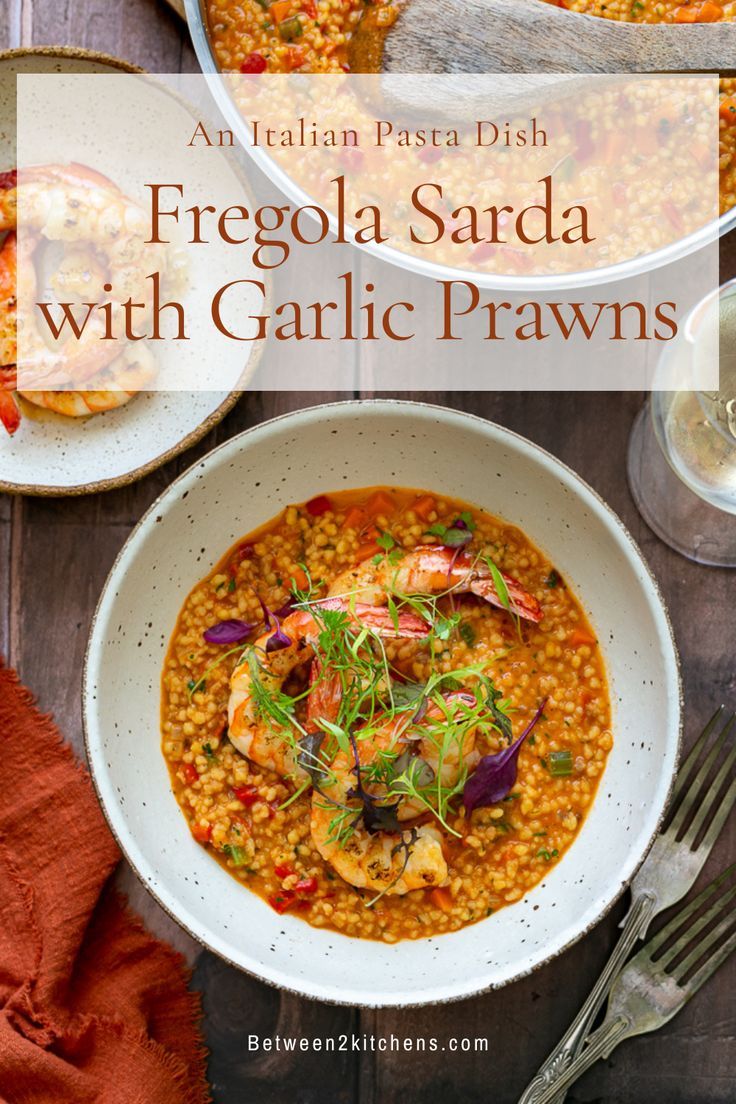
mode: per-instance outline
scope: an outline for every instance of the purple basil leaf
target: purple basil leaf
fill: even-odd
[[[289,636],[278,627],[274,633],[267,640],[265,649],[267,653],[282,649],[291,645],[292,641]]]
[[[273,615],[262,599],[258,595],[259,602],[261,607],[263,618],[264,626],[268,627],[270,626]]]
[[[219,644],[235,644],[245,640],[255,627],[254,625],[237,619],[230,619],[221,621],[204,631],[203,636],[208,643]]]
[[[466,522],[460,517],[457,517],[454,521],[451,528],[455,528],[463,530],[467,530],[468,527]]]
[[[277,619],[282,620],[294,612],[296,604],[294,598],[290,597],[285,604],[275,611],[273,614]]]
[[[518,757],[522,744],[540,719],[547,701],[546,697],[526,728],[515,742],[497,753],[484,756],[480,761],[475,771],[466,782],[463,792],[463,804],[468,815],[476,808],[490,806],[503,800],[513,788],[517,777]]]

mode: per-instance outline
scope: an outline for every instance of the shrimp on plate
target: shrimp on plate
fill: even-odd
[[[91,293],[113,308],[128,298],[147,305],[145,277],[151,257],[145,244],[146,222],[142,208],[124,195],[112,181],[83,165],[43,166],[0,174],[0,233],[7,232],[0,256],[0,420],[11,435],[18,427],[21,417],[13,394],[17,387],[17,333],[22,335],[24,390],[18,393],[33,404],[70,417],[84,416],[123,406],[151,380],[156,370],[153,355],[138,342],[121,351],[119,342],[102,340],[107,322],[104,310],[90,312],[80,335],[48,343],[31,316],[19,316],[18,303],[26,307],[38,300],[37,256],[43,243],[55,243],[65,251],[49,283],[58,294],[87,299]],[[21,240],[16,239],[19,204],[22,211]],[[106,298],[105,288],[112,284],[116,300]],[[165,257],[161,254],[159,268],[165,270]]]
[[[348,752],[340,750],[331,764],[324,784],[312,796],[310,824],[313,842],[321,855],[343,879],[354,886],[392,895],[401,895],[416,889],[424,889],[442,885],[447,879],[447,865],[443,852],[441,831],[427,823],[416,828],[396,831],[369,831],[361,821],[361,807],[352,800],[356,785],[356,758],[352,750]],[[356,740],[357,757],[361,767],[368,764],[377,754],[393,749],[391,725],[367,739]],[[334,824],[336,811],[354,808],[355,816],[348,821],[348,830],[343,839]]]
[[[262,634],[245,652],[243,657],[233,670],[228,708],[228,734],[231,742],[239,752],[259,765],[283,776],[304,779],[308,775],[297,762],[298,752],[288,738],[288,719],[285,715],[282,723],[259,707],[259,698],[267,697],[277,705],[279,693],[288,677],[298,668],[314,660],[316,639],[323,628],[322,620],[308,609],[299,609],[281,621],[280,632],[291,642],[286,646],[269,650],[272,631]],[[352,624],[369,629],[384,638],[425,637],[429,631],[426,622],[413,612],[401,612],[395,622],[388,610],[339,600],[315,603],[323,608],[342,609],[347,613]],[[335,713],[339,691],[332,680],[318,681],[312,677],[312,690],[307,699],[307,731],[314,727],[314,716]]]
[[[378,606],[386,605],[390,593],[401,595],[460,593],[472,593],[499,608],[506,608],[504,598],[500,595],[491,569],[486,562],[463,551],[436,545],[421,545],[409,551],[395,564],[384,558],[377,565],[370,561],[366,561],[341,573],[333,582],[329,590],[330,596],[351,595],[358,601]],[[542,612],[539,602],[511,577],[499,571],[507,592],[508,610],[518,616],[536,623],[542,619]]]
[[[394,895],[441,885],[448,880],[440,828],[424,823],[408,829],[386,830],[374,824],[368,827],[356,798],[368,796],[377,809],[389,811],[398,822],[413,821],[429,811],[427,805],[418,798],[392,796],[385,771],[404,772],[415,757],[429,773],[427,786],[436,778],[445,789],[453,786],[477,765],[480,755],[476,747],[476,697],[468,691],[451,691],[430,703],[419,720],[400,713],[366,726],[363,737],[359,730],[348,751],[339,749],[318,788],[313,793],[310,819],[312,839],[321,855],[344,880],[357,887]],[[438,722],[447,721],[443,738],[438,737]],[[463,714],[472,718],[469,724],[461,724]]]

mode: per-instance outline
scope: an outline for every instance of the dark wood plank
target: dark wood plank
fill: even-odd
[[[70,44],[104,52],[126,60],[153,72],[179,72],[184,61],[188,69],[192,54],[183,44],[188,41],[188,33],[181,19],[161,0],[127,0],[123,3],[111,3],[107,0],[65,0],[61,4],[37,1],[33,6],[32,33],[34,45],[49,45]]]
[[[229,967],[213,955],[206,953],[201,956],[194,973],[194,985],[203,992],[207,1041],[211,1049],[209,1073],[216,1104],[241,1104],[245,1101],[257,1101],[261,1104],[286,1104],[292,1100],[303,1104],[351,1104],[358,1099],[356,1092],[359,1056],[347,1050],[328,1053],[312,1050],[298,1050],[300,1039],[336,1039],[357,1030],[357,1011],[312,1001],[272,988]],[[277,1036],[296,1041],[293,1051],[249,1049],[249,1036],[269,1040]]]
[[[0,9],[0,48],[5,49],[20,45],[20,28],[21,24],[20,17],[21,4],[20,0],[8,0]]]

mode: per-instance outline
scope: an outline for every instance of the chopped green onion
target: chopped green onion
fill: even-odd
[[[223,849],[224,854],[231,858],[233,862],[236,866],[243,866],[247,861],[247,855],[243,849],[234,845],[226,844]]]
[[[559,777],[570,775],[573,769],[573,763],[572,752],[568,750],[551,752],[548,759],[547,769],[552,776]]]
[[[303,26],[297,15],[294,15],[280,23],[279,28],[279,33],[282,39],[286,41],[292,41],[302,36],[303,32]]]

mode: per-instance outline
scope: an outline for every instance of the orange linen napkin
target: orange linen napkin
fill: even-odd
[[[37,712],[30,694],[0,660],[0,1100],[15,1104],[205,1104],[211,1100],[205,1077],[205,1053],[198,1028],[200,997],[187,991],[184,961],[170,948],[150,936],[106,882],[121,856],[100,811],[88,774],[75,761],[50,719]]]

